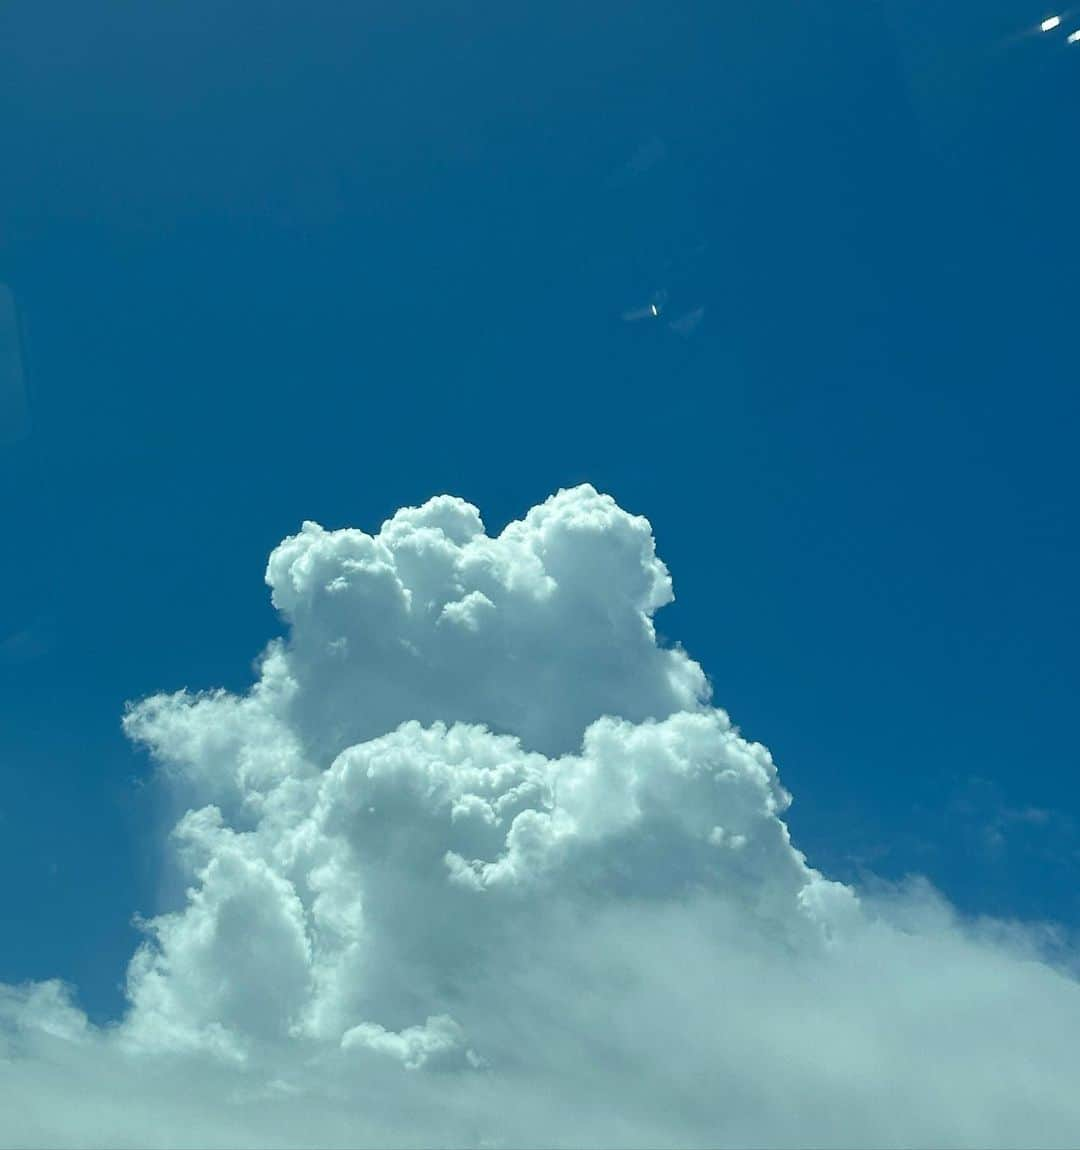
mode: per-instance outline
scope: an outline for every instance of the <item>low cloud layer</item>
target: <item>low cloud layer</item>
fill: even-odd
[[[586,486],[561,492],[491,538],[474,507],[447,496],[399,512],[375,535],[308,524],[271,554],[266,579],[289,636],[268,646],[250,692],[158,695],[132,706],[123,722],[130,737],[148,748],[186,809],[170,840],[189,887],[182,903],[149,920],[127,973],[128,1011],[110,1027],[89,1025],[72,990],[52,981],[0,989],[0,1140],[9,1145],[211,1146],[480,1145],[490,1146],[1071,1145],[1080,1126],[1075,1070],[1080,1052],[1080,985],[1032,929],[962,921],[924,882],[868,896],[818,874],[791,842],[782,816],[790,802],[767,748],[746,739],[711,701],[705,674],[683,649],[658,645],[652,618],[673,596],[648,523]]]

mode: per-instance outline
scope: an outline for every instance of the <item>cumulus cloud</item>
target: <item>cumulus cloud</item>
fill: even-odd
[[[171,834],[174,857],[189,883],[185,899],[142,923],[146,937],[127,968],[128,1011],[109,1027],[90,1026],[70,990],[53,981],[0,989],[0,1139],[8,1144],[211,1145],[1069,1145],[1080,1120],[1072,1069],[1080,1052],[1080,985],[1031,930],[961,921],[926,884],[861,893],[819,874],[791,842],[783,816],[790,802],[768,749],[744,737],[711,699],[705,674],[683,649],[659,644],[652,618],[673,596],[648,523],[587,486],[561,492],[491,537],[473,506],[446,496],[398,512],[374,535],[307,524],[272,553],[265,578],[289,632],[265,650],[251,691],[160,694],[132,706],[123,720],[129,736],[147,747],[188,809]]]

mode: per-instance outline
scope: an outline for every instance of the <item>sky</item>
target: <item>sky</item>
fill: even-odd
[[[686,1061],[619,1130],[625,1144],[699,1144],[714,1127],[699,1067],[724,1066],[733,1084],[731,1142],[781,1145],[799,1135],[760,1119],[779,1090],[822,1141],[1050,1143],[1077,1118],[1042,1060],[1077,1056],[1038,1025],[1074,1010],[1080,806],[1074,737],[1077,541],[1075,313],[1080,161],[1075,145],[1080,13],[1041,35],[1046,8],[1010,3],[639,4],[56,4],[11,1],[0,12],[4,178],[0,185],[0,497],[10,540],[0,572],[0,841],[5,887],[0,1001],[22,1096],[47,1100],[64,1074],[82,1074],[94,1099],[127,1080],[129,1049],[171,1051],[184,1091],[214,1100],[206,1144],[257,1143],[267,1129],[217,1096],[216,1058],[277,1099],[283,1141],[320,1089],[291,1064],[295,1041],[343,1088],[351,1049],[389,1102],[367,1128],[373,1141],[424,1136],[423,1117],[460,1098],[460,1142],[602,1144],[621,1085],[670,1042]],[[925,1076],[953,1072],[949,1042],[921,1023],[931,986],[962,1008],[956,1057],[982,1043],[992,1072],[998,1028],[1028,1020],[1013,1066],[1046,1082],[1046,1128],[1033,1129],[1030,1090],[988,1131],[956,1117],[979,1093],[977,1075],[934,1108],[916,1071],[891,1107],[872,1076],[846,1129],[816,1111],[815,1052],[856,1068],[878,1014],[869,970],[893,971],[904,1039],[869,1061],[884,1079],[935,1042],[944,1051]],[[446,618],[493,646],[482,658],[345,593],[342,610],[297,576],[295,537],[349,583],[343,555],[399,512],[441,495],[445,548],[495,555],[497,595],[455,550],[457,598],[439,583],[439,546],[388,564],[417,601],[473,598]],[[450,761],[428,806],[391,796],[385,855],[373,859],[331,811],[370,740],[388,737],[410,770]],[[730,754],[760,823],[720,835],[724,880],[694,819],[698,737]],[[236,903],[282,959],[220,1002],[205,990],[240,960],[191,941]],[[448,810],[500,791],[493,755],[537,788],[518,836],[455,840]],[[315,921],[373,866],[385,880],[363,978]],[[730,1018],[747,1082],[688,1004],[751,983],[760,968],[773,1008]],[[470,899],[434,943],[435,885],[500,905],[499,883],[529,891],[497,913]],[[552,1073],[605,1032],[591,1101]],[[473,944],[520,974],[497,988],[455,981]],[[561,982],[605,988],[597,1010],[565,1003],[566,1032],[546,1022]],[[676,780],[618,814],[654,754]],[[27,1114],[0,1141],[79,1142]],[[144,1145],[146,1131],[95,1111],[82,1127]],[[182,1107],[164,1070],[145,1084],[148,1113]],[[594,534],[567,558],[558,542],[580,503]],[[572,1126],[549,1130],[539,1097],[565,1089]],[[517,1056],[500,1014],[539,1036],[534,1060]],[[654,1053],[601,1017],[649,1019]],[[278,1030],[262,1032],[259,994],[292,1006]],[[346,1100],[322,1144],[361,1138]],[[766,1039],[794,1014],[800,1041],[780,1059]],[[486,1118],[500,1089],[518,1100],[517,1127]],[[424,929],[392,914],[392,890],[414,897]],[[425,991],[407,995],[390,975],[399,954]],[[598,953],[639,956],[610,985]],[[685,987],[665,973],[691,939],[693,959]],[[215,706],[150,700],[222,688]],[[296,861],[301,830],[322,842],[320,861]],[[712,704],[769,758],[735,744]],[[813,1018],[798,1013],[809,984],[825,1005]],[[792,949],[811,964],[797,975],[776,956]],[[395,853],[398,831],[428,868]],[[605,775],[604,739],[625,745]],[[283,662],[255,663],[274,638]],[[422,844],[465,860],[456,872]]]

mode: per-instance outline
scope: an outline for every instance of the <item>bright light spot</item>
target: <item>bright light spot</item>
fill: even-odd
[[[1053,30],[1060,26],[1061,22],[1061,17],[1056,15],[1043,20],[1039,27],[1042,32],[1048,32]]]
[[[1066,41],[1068,44],[1072,44],[1080,42],[1080,30],[1075,30],[1067,36]]]
[[[650,307],[651,313],[654,317],[658,315],[658,309],[656,304],[651,304]]]

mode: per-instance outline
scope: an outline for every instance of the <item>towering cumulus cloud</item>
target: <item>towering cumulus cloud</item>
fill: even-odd
[[[289,634],[266,649],[251,691],[159,694],[129,708],[125,730],[148,749],[186,809],[170,840],[189,884],[184,901],[145,923],[145,940],[129,963],[126,1015],[104,1029],[89,1024],[69,989],[52,981],[0,989],[0,1139],[18,1145],[565,1145],[1070,1145],[1080,1129],[1080,985],[1043,955],[1033,933],[998,923],[962,923],[924,883],[871,899],[816,872],[791,842],[782,816],[790,801],[767,748],[744,738],[712,701],[703,671],[683,650],[658,644],[652,617],[673,595],[648,524],[587,486],[561,492],[491,537],[474,506],[447,496],[399,512],[374,535],[307,524],[272,552],[265,577]]]

